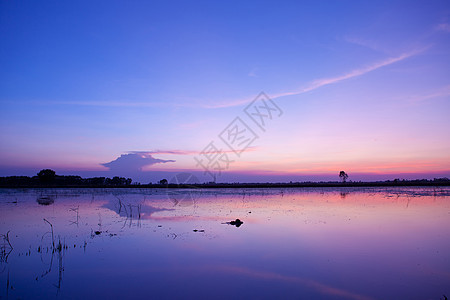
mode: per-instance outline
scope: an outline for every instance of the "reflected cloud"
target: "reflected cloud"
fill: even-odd
[[[158,212],[169,211],[173,211],[173,209],[163,208],[159,208],[145,204],[141,203],[136,203],[132,204],[130,203],[126,203],[118,199],[118,201],[110,201],[101,206],[115,212],[121,217],[141,219],[153,219],[152,215]]]
[[[374,298],[354,293],[346,290],[333,287],[314,280],[304,278],[295,276],[290,276],[268,271],[260,271],[247,268],[243,267],[233,266],[218,266],[213,268],[223,272],[228,272],[258,278],[283,281],[302,285],[313,289],[322,294],[343,297],[348,299],[363,300],[370,300]]]

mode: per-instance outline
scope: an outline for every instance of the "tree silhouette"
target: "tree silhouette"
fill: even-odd
[[[348,174],[344,171],[340,171],[339,176],[343,183],[345,183],[348,177]]]
[[[53,181],[55,179],[56,175],[55,171],[54,171],[50,169],[42,169],[37,175],[40,181],[46,183]]]
[[[167,185],[168,184],[168,180],[167,179],[163,179],[159,181],[159,184],[163,185]]]

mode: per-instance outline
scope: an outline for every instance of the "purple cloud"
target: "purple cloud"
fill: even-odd
[[[112,171],[127,172],[134,172],[138,171],[138,172],[142,171],[142,168],[146,166],[153,165],[158,163],[162,163],[175,162],[175,160],[167,160],[159,159],[155,158],[147,152],[137,152],[133,153],[123,154],[121,156],[111,162],[100,164],[108,168]]]

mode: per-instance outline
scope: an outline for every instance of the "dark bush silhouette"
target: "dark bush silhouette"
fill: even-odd
[[[44,183],[48,183],[53,182],[56,176],[56,172],[50,169],[42,169],[37,175],[40,181]]]
[[[167,185],[168,184],[168,180],[167,179],[163,179],[159,181],[159,184],[163,185]]]
[[[107,178],[105,180],[105,184],[108,185],[119,186],[130,185],[132,181],[132,179],[131,178],[127,178],[115,176],[115,177],[111,178],[113,179]]]

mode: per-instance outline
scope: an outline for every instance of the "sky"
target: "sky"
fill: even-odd
[[[90,176],[127,176],[144,183],[181,173],[194,173],[201,181],[234,182],[268,182],[338,180],[339,170],[347,171],[350,180],[372,180],[450,177],[450,1],[444,1],[209,1],[0,1],[0,176],[19,175],[35,175],[40,169],[51,168],[59,174]]]

